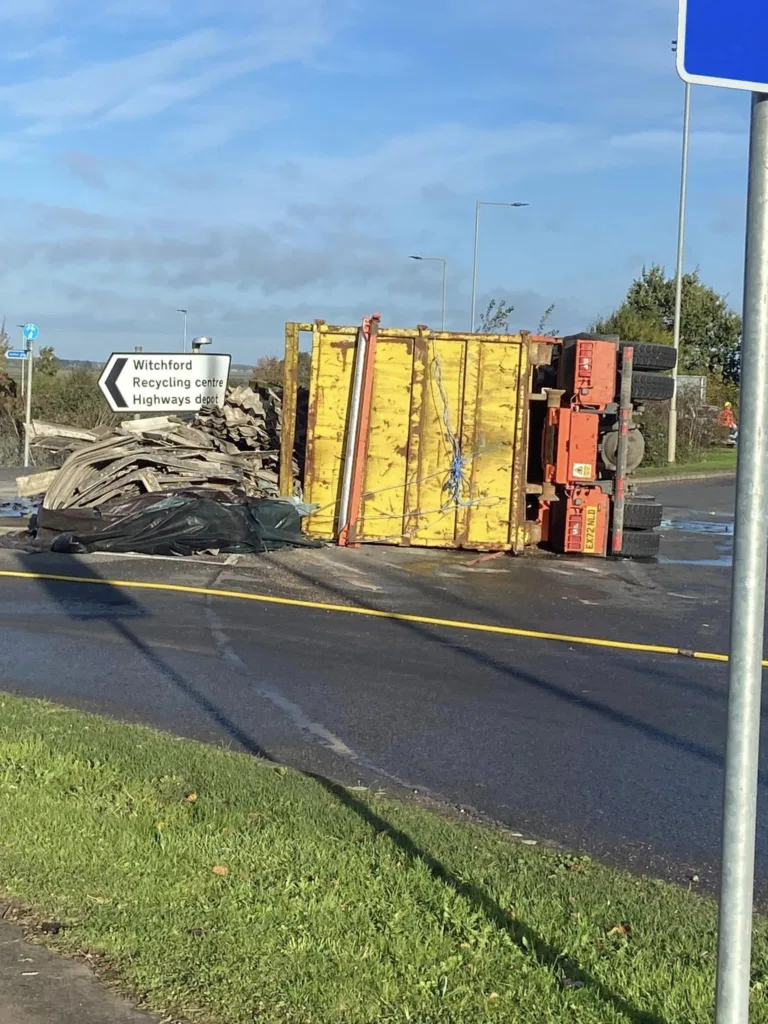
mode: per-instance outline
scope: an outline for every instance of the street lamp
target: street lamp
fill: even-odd
[[[176,311],[182,314],[184,318],[183,337],[183,352],[186,353],[187,335],[187,319],[188,309],[177,309]]]
[[[530,205],[529,203],[519,202],[497,202],[477,201],[476,206],[474,245],[471,312],[471,323],[470,332],[474,334],[475,324],[476,300],[479,242],[480,210],[482,205],[503,206],[515,208],[526,207]]]
[[[669,409],[667,461],[675,464],[676,458],[677,424],[677,384],[679,352],[681,333],[683,272],[687,196],[688,162],[690,131],[691,83],[685,82],[681,172],[675,288],[675,296],[673,342],[677,358],[672,372],[674,387]],[[673,44],[673,53],[678,49],[676,40]]]
[[[417,255],[413,255],[408,258],[419,261],[432,261],[442,263],[442,302],[441,329],[444,333],[446,326],[446,282],[447,262],[446,258]]]

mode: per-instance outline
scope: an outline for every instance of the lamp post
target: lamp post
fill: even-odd
[[[183,352],[186,353],[187,337],[187,319],[188,309],[177,309],[177,312],[182,313],[184,318],[183,335]]]
[[[471,316],[470,332],[474,334],[475,324],[478,261],[479,244],[480,210],[483,205],[499,206],[503,206],[515,208],[526,207],[530,205],[529,203],[519,202],[498,202],[476,201],[475,227],[474,240],[474,251],[472,285]]]
[[[432,261],[442,263],[442,302],[441,325],[441,331],[445,332],[446,324],[446,288],[447,258],[429,256],[413,255],[408,258],[419,261]]]
[[[678,358],[681,334],[683,267],[686,218],[688,167],[690,131],[691,86],[687,81],[685,85],[682,148],[681,179],[679,202],[678,237],[677,246],[673,343]],[[678,359],[676,359],[673,371],[674,388],[669,408],[667,461],[672,464],[676,461],[677,423],[677,393]],[[676,43],[673,43],[673,52],[676,51]]]

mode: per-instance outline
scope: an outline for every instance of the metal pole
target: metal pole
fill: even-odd
[[[176,311],[182,314],[184,318],[183,329],[183,353],[186,353],[187,343],[187,318],[188,310],[186,309],[178,308]]]
[[[26,396],[25,428],[24,437],[24,467],[30,466],[31,403],[32,399],[32,383],[34,352],[34,344],[29,341],[27,358],[28,364],[28,376]]]
[[[366,357],[367,337],[364,325],[358,329],[356,344],[353,383],[350,401],[349,423],[345,448],[338,521],[338,539],[341,539],[343,533],[349,525],[349,506],[359,421],[359,414]]]
[[[618,555],[622,551],[626,497],[626,486],[629,422],[632,409],[632,378],[634,350],[630,344],[623,348],[621,355],[619,423],[619,431],[614,485],[611,553]]]
[[[682,152],[676,272],[673,344],[679,360],[679,352],[681,329],[683,274],[684,242],[687,198],[688,163],[690,131],[691,84],[686,82],[685,87]],[[677,386],[678,362],[677,358],[672,373],[674,384],[674,390],[670,402],[668,426],[668,443],[667,458],[669,463],[674,463],[676,459],[677,425]]]
[[[20,376],[21,394],[22,401],[25,400],[26,387],[27,367],[22,363]],[[26,350],[27,344],[25,337],[24,339],[23,329],[24,325],[16,325],[22,330],[22,338],[21,347]]]
[[[474,333],[475,327],[476,301],[478,262],[480,217],[481,201],[476,201],[476,207],[474,245],[473,273],[472,280],[471,317],[470,333]]]
[[[752,100],[743,332],[741,354],[740,423],[732,584],[728,725],[725,773],[723,838],[716,1004],[716,1024],[748,1024],[760,719],[768,527],[768,420],[765,403],[768,396],[768,95],[754,94]]]
[[[442,263],[442,318],[441,329],[444,333],[446,329],[446,286],[447,264],[447,260],[443,258]]]

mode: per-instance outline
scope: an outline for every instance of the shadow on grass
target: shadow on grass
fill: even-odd
[[[436,879],[450,888],[483,914],[491,924],[508,935],[521,950],[554,973],[563,987],[585,987],[633,1024],[667,1024],[661,1017],[634,1007],[599,980],[580,968],[576,962],[547,942],[533,929],[523,922],[510,917],[492,896],[479,886],[459,879],[431,854],[417,845],[409,835],[396,828],[338,783],[320,775],[304,772],[305,776],[321,786],[344,806],[363,820],[378,834],[387,837],[412,861],[421,861]],[[201,710],[245,751],[261,758],[276,760],[256,742],[253,737],[128,626],[123,619],[149,619],[153,615],[123,590],[107,581],[86,564],[77,560],[77,574],[85,582],[100,581],[98,587],[72,595],[77,583],[41,579],[37,581],[70,617],[80,620],[107,618],[124,642],[135,648],[148,663]],[[509,671],[504,665],[487,656],[449,642],[451,649],[500,671]],[[443,643],[434,633],[414,623],[398,623],[429,641]],[[548,686],[557,693],[560,689],[533,677],[523,676],[524,680],[540,686]]]
[[[412,861],[420,861],[427,866],[433,877],[450,888],[482,913],[490,923],[510,936],[516,945],[543,966],[552,970],[564,987],[585,987],[623,1015],[633,1024],[667,1024],[661,1017],[633,1007],[599,980],[580,968],[577,963],[548,943],[536,932],[523,922],[510,917],[492,896],[479,886],[459,879],[437,859],[421,848],[405,833],[393,826],[345,788],[323,777],[309,774],[314,779],[345,806],[366,821],[376,834],[388,837]]]

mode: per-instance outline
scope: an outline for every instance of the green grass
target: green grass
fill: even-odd
[[[685,463],[666,464],[662,466],[643,466],[632,475],[638,478],[672,476],[690,474],[721,472],[736,470],[737,454],[735,447],[724,449],[712,449],[707,451],[696,461]]]
[[[63,920],[67,929],[48,941],[71,953],[83,949],[103,955],[117,977],[149,1006],[202,1022],[278,1024],[367,1024],[451,1022],[632,1022],[642,1024],[709,1022],[712,1004],[716,915],[712,902],[658,881],[636,878],[563,853],[516,843],[499,831],[443,817],[363,791],[349,791],[240,755],[4,694],[0,699],[0,887],[43,919]],[[765,920],[756,921],[753,1022],[768,1022],[768,931]]]

